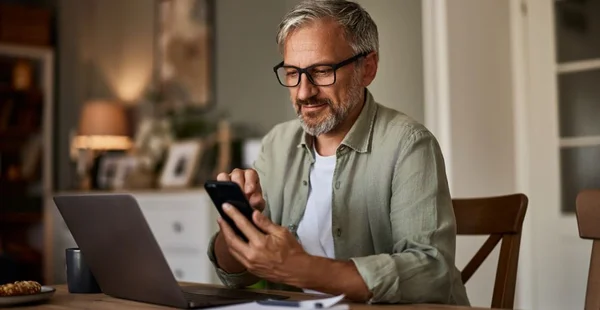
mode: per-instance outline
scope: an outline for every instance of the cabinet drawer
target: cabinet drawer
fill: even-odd
[[[136,196],[143,213],[161,248],[194,248],[199,250],[205,252],[211,236],[217,229],[215,212],[212,207],[207,201],[207,194],[193,194],[163,195],[148,194]]]
[[[171,255],[166,255],[167,261],[177,281],[201,283],[214,283],[215,276],[213,275],[214,271],[212,265],[206,255],[201,256]]]
[[[166,210],[156,210],[144,211],[144,214],[157,240],[161,246],[175,246],[196,247],[202,249],[206,249],[212,231],[209,224],[211,220],[208,216],[197,210],[169,210],[166,207]]]

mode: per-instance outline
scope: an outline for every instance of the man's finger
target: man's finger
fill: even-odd
[[[253,193],[256,192],[262,192],[261,189],[259,182],[259,177],[256,171],[252,169],[248,169],[244,171],[245,183],[245,187],[243,188],[244,192],[248,195]]]
[[[262,193],[255,193],[250,196],[249,201],[250,204],[253,208],[258,210],[262,212],[265,206],[264,207],[265,202],[262,196]]]
[[[232,248],[228,248],[230,254],[247,269],[249,268],[249,262],[243,254]]]
[[[223,206],[223,209],[228,216],[234,221],[236,225],[239,229],[246,237],[250,243],[255,243],[262,242],[262,238],[264,238],[264,234],[257,230],[251,222],[234,207],[226,202]]]
[[[233,170],[230,175],[231,180],[239,185],[242,191],[244,191],[245,183],[245,179],[243,170],[237,168]]]
[[[254,211],[253,214],[253,220],[255,224],[264,232],[268,234],[272,234],[276,233],[280,226],[275,224],[269,219],[260,212],[258,211]]]
[[[249,245],[244,242],[234,231],[224,219],[220,218],[218,222],[220,229],[226,243],[230,249],[234,249],[239,252],[244,253],[249,250]]]
[[[224,172],[217,174],[217,180],[220,181],[231,181],[230,177],[228,176],[230,175]]]

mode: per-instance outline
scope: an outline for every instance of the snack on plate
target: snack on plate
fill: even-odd
[[[34,281],[17,281],[17,282],[0,285],[0,297],[13,296],[33,294],[41,292],[41,286],[38,282]]]

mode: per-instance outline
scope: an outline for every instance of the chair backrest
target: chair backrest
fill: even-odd
[[[579,193],[576,200],[576,215],[580,237],[584,239],[589,239],[593,240],[585,300],[585,310],[596,310],[600,309],[600,190],[586,190]]]
[[[457,199],[452,199],[456,218],[458,235],[488,235],[490,236],[461,272],[462,281],[466,283],[489,255],[500,241],[502,241],[493,292],[491,307],[513,309],[522,226],[528,203],[528,197],[522,193],[504,196]]]

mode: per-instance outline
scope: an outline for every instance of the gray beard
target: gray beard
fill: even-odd
[[[332,112],[326,119],[319,123],[311,126],[305,123],[300,110],[299,109],[298,116],[299,120],[302,127],[305,132],[315,137],[329,132],[336,128],[341,123],[346,119],[350,111],[357,105],[358,105],[360,96],[363,90],[359,83],[359,73],[354,75],[351,86],[347,93],[347,97],[349,101],[347,104],[342,104],[335,108],[331,104],[329,107],[331,108]]]
[[[303,121],[302,114],[298,116],[302,127],[304,131],[310,135],[314,136],[318,136],[325,133],[329,132],[335,128],[347,115],[349,110],[346,106],[344,107],[340,107],[337,111],[335,110],[324,120],[316,125],[310,126]]]

